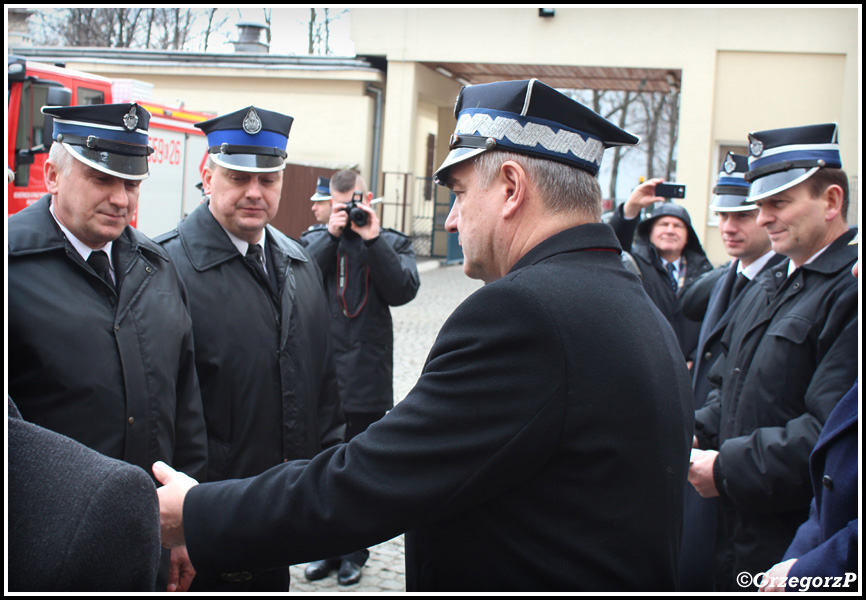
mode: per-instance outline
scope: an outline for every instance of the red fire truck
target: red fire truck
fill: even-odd
[[[192,125],[215,115],[173,108],[136,97],[136,87],[131,80],[116,80],[28,60],[10,55],[8,59],[8,152],[7,163],[9,178],[7,201],[7,214],[12,214],[35,202],[46,193],[43,170],[52,138],[52,119],[41,112],[43,106],[62,106],[118,103],[136,101],[151,113],[148,143],[156,150],[149,158],[150,177],[142,184],[138,208],[133,224],[147,235],[154,236],[170,230],[202,200],[202,193],[197,187],[207,148],[206,137]]]

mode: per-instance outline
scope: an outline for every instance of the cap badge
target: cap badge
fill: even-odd
[[[731,174],[735,172],[736,164],[734,160],[729,156],[727,156],[723,166],[724,170],[727,174]]]
[[[131,132],[135,130],[138,124],[139,120],[136,111],[137,106],[133,103],[130,107],[129,112],[123,117],[122,121],[123,125],[126,130]]]
[[[763,143],[759,140],[753,139],[750,145],[750,153],[754,156],[760,156],[763,151]]]
[[[243,120],[243,130],[250,135],[254,135],[260,132],[262,128],[262,122],[254,108],[251,108]]]

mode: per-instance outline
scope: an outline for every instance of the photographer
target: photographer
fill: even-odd
[[[617,209],[609,222],[624,250],[632,254],[639,266],[645,290],[673,327],[685,358],[691,369],[702,323],[689,320],[682,312],[681,301],[684,292],[703,274],[710,271],[712,267],[691,224],[689,215],[685,208],[667,201],[656,194],[656,186],[663,180],[651,179],[636,188],[626,202]],[[639,222],[638,217],[642,209],[654,206],[652,215]]]
[[[330,180],[332,210],[326,228],[307,230],[299,240],[310,251],[322,271],[331,315],[331,330],[336,359],[339,393],[346,420],[345,442],[364,431],[393,407],[393,329],[389,306],[405,305],[415,297],[420,284],[415,255],[410,239],[398,231],[381,228],[379,219],[371,207],[372,197],[363,178],[352,170],[337,172]],[[304,572],[309,581],[322,579],[338,568],[338,583],[350,586],[360,580],[361,570],[370,553],[364,549],[345,556],[311,563]]]

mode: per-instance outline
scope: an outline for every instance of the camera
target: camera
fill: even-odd
[[[655,195],[660,197],[669,198],[685,198],[685,185],[672,183],[660,183],[655,186]]]
[[[363,203],[363,192],[354,192],[351,201],[346,204],[345,208],[341,209],[348,213],[350,221],[354,223],[359,227],[367,226],[368,220],[368,213],[358,206]]]

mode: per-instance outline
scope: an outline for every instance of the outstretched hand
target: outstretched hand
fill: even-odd
[[[183,505],[187,492],[199,482],[183,473],[176,471],[161,461],[157,461],[152,467],[155,478],[164,485],[157,490],[159,505],[161,532],[161,539],[163,547],[172,548],[185,545],[185,540],[183,526]]]
[[[636,187],[630,195],[623,208],[623,213],[626,218],[631,219],[637,217],[642,209],[652,205],[656,202],[664,201],[665,199],[656,195],[655,190],[656,185],[665,181],[661,178],[653,178]]]

